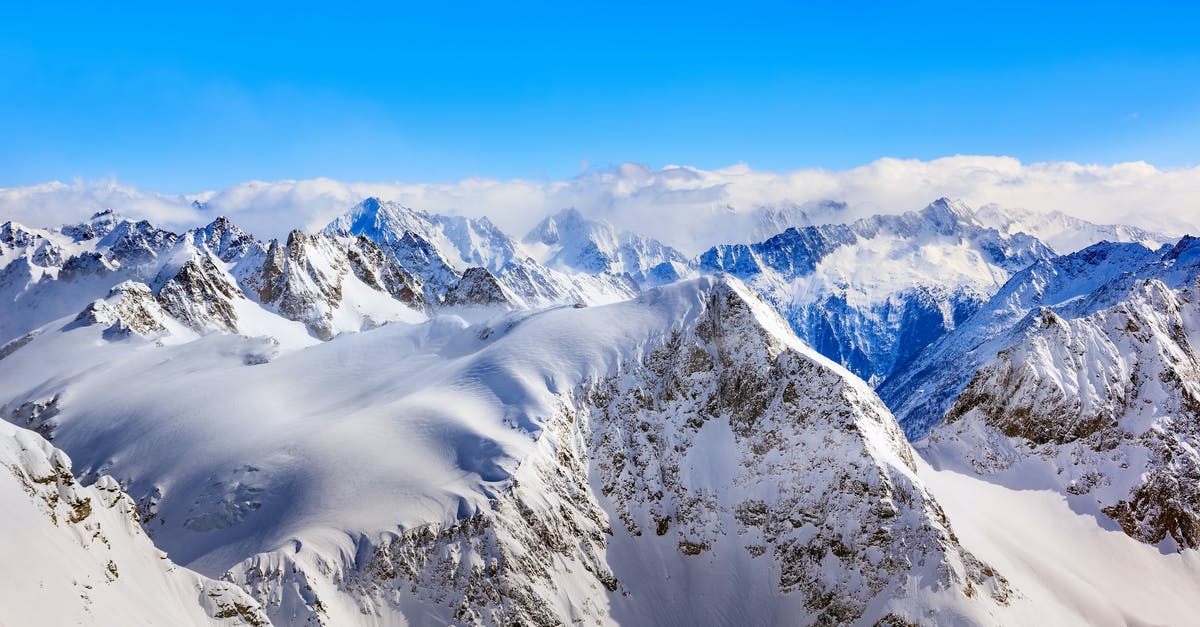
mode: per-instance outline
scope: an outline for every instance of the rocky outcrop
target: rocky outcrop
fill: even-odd
[[[226,263],[232,263],[244,258],[248,255],[263,251],[263,246],[249,233],[234,224],[227,217],[221,216],[203,228],[189,231],[193,244],[198,248],[208,248],[217,258]]]
[[[187,261],[174,276],[161,287],[156,298],[165,312],[197,332],[216,330],[228,332],[238,332],[238,322],[233,300],[245,298],[241,290],[219,269],[207,254]]]
[[[315,251],[324,252],[333,247],[331,240],[312,238],[297,230],[292,230],[284,244],[272,239],[262,266],[244,281],[250,288],[256,290],[259,302],[271,306],[287,319],[303,322],[316,337],[326,340],[333,338],[332,324],[333,312],[340,302],[343,276],[349,269],[343,258],[326,255],[316,258],[311,255]]]
[[[113,287],[106,299],[96,301],[86,307],[76,318],[76,323],[106,325],[105,337],[111,339],[121,339],[133,333],[148,337],[155,337],[169,332],[163,321],[166,314],[148,286],[142,283],[127,281]]]
[[[340,330],[334,322],[340,311],[361,303],[347,303],[344,292],[350,282],[363,285],[366,290],[380,293],[385,311],[356,312],[352,315],[364,317],[363,325],[372,326],[383,322],[398,311],[425,312],[426,308],[421,283],[380,250],[374,243],[362,238],[344,239],[326,235],[306,235],[294,229],[282,245],[277,239],[271,242],[261,265],[248,272],[242,284],[256,294],[258,302],[269,306],[286,318],[304,323],[316,338],[329,340]],[[373,315],[386,317],[375,321]]]
[[[377,290],[385,292],[415,310],[424,310],[428,307],[423,294],[423,286],[421,280],[416,276],[405,272],[372,241],[366,237],[358,236],[353,240],[353,244],[348,246],[346,252],[352,271],[365,284]]]
[[[119,266],[135,268],[152,264],[160,253],[174,245],[180,237],[176,234],[156,227],[146,220],[137,222],[121,221],[101,240],[101,245],[107,249],[107,256]]]

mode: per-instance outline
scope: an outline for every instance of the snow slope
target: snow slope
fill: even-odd
[[[140,526],[133,503],[108,476],[85,488],[73,478],[70,459],[34,432],[0,422],[0,499],[4,513],[0,520],[0,606],[0,625],[137,624],[187,625],[265,625],[268,619],[257,602],[232,583],[215,581],[175,565],[153,545]]]
[[[920,475],[941,504],[961,541],[981,558],[1005,574],[1020,593],[1002,624],[1038,624],[1110,626],[1141,625],[1185,625],[1194,623],[1200,574],[1200,554],[1194,551],[1164,555],[1154,547],[1140,543],[1116,529],[1101,527],[1091,514],[1078,512],[1068,501],[1069,496],[1054,490],[1002,485],[982,478],[972,473],[932,467],[921,460]]]

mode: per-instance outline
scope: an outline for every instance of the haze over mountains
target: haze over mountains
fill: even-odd
[[[940,198],[902,213],[855,217],[842,203],[774,204],[738,213],[739,230],[688,251],[569,207],[543,215],[525,235],[513,235],[486,218],[444,215],[369,196],[331,220],[263,240],[201,205],[209,222],[180,232],[108,211],[74,224],[0,224],[0,415],[11,424],[0,436],[4,507],[22,512],[5,537],[5,555],[28,566],[4,571],[0,600],[20,621],[37,620],[41,599],[57,599],[56,620],[93,622],[117,615],[176,624],[849,624],[1177,624],[1190,620],[1200,599],[1200,304],[1200,244],[1183,235]],[[147,585],[166,591],[141,601]]]
[[[843,223],[882,214],[898,214],[921,208],[940,195],[961,199],[985,215],[986,205],[1045,214],[1060,212],[1098,224],[1123,224],[1176,237],[1200,230],[1194,199],[1200,194],[1200,168],[1161,169],[1140,161],[1103,166],[1068,162],[1025,163],[1009,157],[961,155],[930,160],[884,158],[846,171],[813,168],[782,172],[761,171],[742,164],[713,169],[669,165],[658,169],[632,163],[587,169],[575,177],[548,180],[471,178],[445,183],[367,183],[322,179],[241,182],[216,191],[144,189],[118,180],[78,180],[0,189],[0,216],[27,224],[46,226],[78,221],[95,212],[114,207],[134,220],[145,219],[178,232],[224,215],[262,239],[281,238],[292,228],[315,232],[365,198],[380,197],[435,214],[488,217],[507,232],[519,237],[547,216],[572,206],[591,218],[607,220],[619,230],[632,230],[695,255],[716,244],[760,242],[793,225]],[[767,207],[777,218],[764,225],[758,210]]]

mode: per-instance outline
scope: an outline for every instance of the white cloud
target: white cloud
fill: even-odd
[[[974,206],[989,203],[1041,211],[1058,210],[1099,223],[1124,223],[1157,230],[1200,232],[1200,168],[1162,170],[1142,162],[1101,166],[1062,162],[1023,164],[1009,157],[957,156],[927,161],[886,158],[849,170],[807,169],[781,173],[760,172],[741,164],[711,171],[673,165],[657,170],[634,164],[591,170],[570,179],[538,181],[472,178],[453,183],[349,183],[326,179],[242,183],[220,191],[181,196],[146,192],[111,180],[58,182],[0,190],[0,220],[12,219],[38,227],[81,220],[91,213],[110,206],[131,217],[145,218],[177,228],[187,228],[223,213],[261,237],[279,237],[292,228],[316,229],[363,198],[374,195],[435,212],[488,217],[518,236],[547,214],[572,205],[589,215],[607,218],[616,224],[652,235],[693,252],[714,242],[738,239],[739,216],[756,207],[829,199],[848,203],[842,219],[917,209],[940,196],[959,198]],[[208,209],[201,213],[190,204],[197,199],[207,202]]]

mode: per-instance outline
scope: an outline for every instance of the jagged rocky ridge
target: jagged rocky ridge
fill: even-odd
[[[428,311],[420,293],[420,280],[402,271],[369,240],[292,234],[286,245],[274,241],[265,246],[224,218],[179,236],[144,222],[133,223],[106,212],[81,225],[34,231],[7,222],[4,228],[14,236],[5,241],[5,264],[0,270],[0,297],[5,298],[7,315],[0,322],[0,331],[7,337],[17,337],[61,317],[80,312],[79,321],[96,320],[95,312],[107,308],[108,323],[143,334],[176,335],[181,340],[212,332],[298,336],[307,334],[327,340],[337,332],[366,328],[391,320],[420,320]],[[140,320],[118,320],[124,313],[139,315]]]
[[[226,332],[277,335],[284,321],[299,322],[315,339],[326,340],[343,331],[357,331],[395,320],[418,321],[442,307],[491,306],[530,308],[562,303],[596,303],[624,299],[637,293],[639,286],[625,271],[590,274],[553,270],[522,254],[522,245],[486,221],[430,215],[369,198],[316,236],[294,231],[285,239],[261,243],[223,217],[180,235],[104,211],[85,223],[51,230],[29,229],[9,222],[0,227],[0,292],[10,314],[0,320],[0,337],[16,338],[60,317],[99,307],[106,298],[111,312],[121,313],[113,297],[141,303],[127,308],[141,310],[143,321],[108,321],[119,327],[158,334]],[[501,286],[491,298],[475,303],[463,299],[482,282]],[[150,310],[168,319],[149,325],[144,318]],[[147,294],[157,303],[144,302]]]
[[[977,312],[952,332],[925,349],[904,372],[883,383],[877,390],[893,411],[911,440],[921,439],[939,421],[979,367],[1007,345],[1010,330],[1039,307],[1071,302],[1089,294],[1130,269],[1139,268],[1158,259],[1157,254],[1136,243],[1119,244],[1103,243],[1072,254],[1039,261],[1015,275]]]
[[[510,306],[529,308],[576,302],[596,304],[626,299],[639,292],[639,282],[622,266],[610,262],[588,265],[542,264],[527,246],[506,234],[485,218],[474,219],[457,216],[444,216],[413,210],[394,202],[368,198],[328,225],[323,232],[334,236],[362,236],[374,241],[404,268],[425,280],[427,300],[440,302],[470,268],[481,268],[493,275],[504,288]],[[577,226],[612,231],[607,224],[580,221]],[[636,241],[639,246],[662,250],[665,246],[643,238]]]

